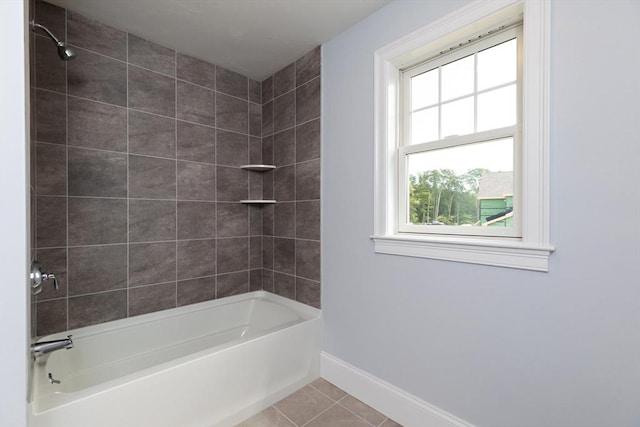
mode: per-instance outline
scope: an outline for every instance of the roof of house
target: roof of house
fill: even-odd
[[[508,195],[513,195],[513,172],[489,172],[482,175],[479,184],[478,198],[502,198]]]

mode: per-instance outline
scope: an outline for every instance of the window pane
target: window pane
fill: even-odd
[[[441,68],[442,84],[442,101],[445,101],[472,93],[474,90],[474,57],[471,55],[446,65]]]
[[[517,72],[517,38],[478,53],[477,57],[478,63],[477,65],[478,69],[478,90],[482,90],[514,81],[516,80]]]
[[[406,155],[409,185],[408,222],[412,224],[439,225],[459,225],[479,227],[512,227],[514,182],[513,171],[513,137],[497,140],[453,147]]]
[[[434,107],[414,113],[411,113],[411,144],[433,141],[438,139],[438,108]]]
[[[515,125],[516,123],[516,85],[514,84],[509,86],[478,95],[478,131],[482,131]]]
[[[449,136],[470,134],[474,132],[474,108],[473,97],[470,97],[442,105],[442,125],[441,138],[445,138]]]
[[[438,69],[435,69],[428,72],[415,76],[411,78],[411,109],[414,110],[438,103]]]

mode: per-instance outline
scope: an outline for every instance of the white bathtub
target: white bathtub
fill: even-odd
[[[41,338],[45,341],[73,335],[74,349],[60,350],[38,358],[33,365],[29,427],[178,427],[198,427],[231,426],[274,403],[319,376],[320,330],[320,310],[262,291],[250,293],[74,330]],[[50,372],[61,384],[52,384],[47,377]]]

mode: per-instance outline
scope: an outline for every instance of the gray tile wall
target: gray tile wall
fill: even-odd
[[[78,55],[72,62],[61,62],[52,43],[41,34],[32,36],[32,158],[32,217],[34,257],[60,278],[60,292],[55,292],[49,282],[35,301],[33,321],[37,336],[264,288],[319,308],[320,304],[320,47],[261,83],[38,0],[35,4],[35,19],[69,42]],[[248,163],[274,163],[279,169],[264,174],[242,170],[238,167]],[[277,198],[276,206],[248,206],[237,203],[241,198]]]
[[[266,199],[274,198],[278,203],[263,207],[263,285],[265,289],[319,308],[320,304],[320,93],[321,49],[317,47],[294,63],[289,65],[262,82],[262,126],[263,137],[262,154],[264,163],[274,163],[278,168],[263,175],[263,194]]]

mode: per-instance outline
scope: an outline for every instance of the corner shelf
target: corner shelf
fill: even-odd
[[[269,204],[274,204],[277,202],[274,200],[240,200],[240,203],[245,204],[258,204],[262,205]]]
[[[277,167],[274,165],[254,164],[250,164],[248,165],[244,165],[239,167],[242,169],[254,171],[263,172],[275,169]]]

